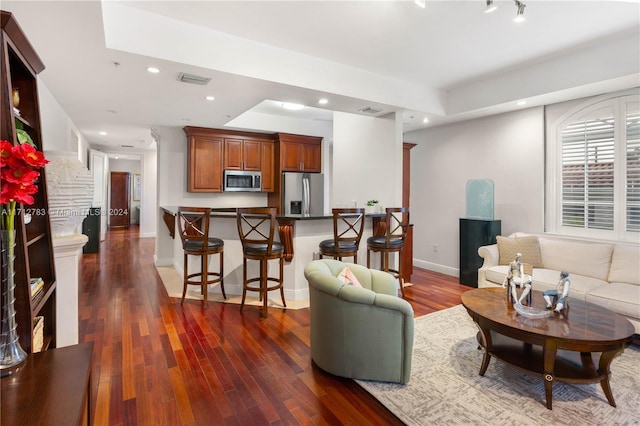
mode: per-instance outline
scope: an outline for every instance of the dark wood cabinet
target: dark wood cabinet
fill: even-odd
[[[501,220],[466,219],[462,217],[459,221],[460,267],[459,276],[459,283],[472,287],[478,287],[478,270],[482,265],[483,261],[477,252],[479,247],[496,243],[496,238],[501,232]]]
[[[194,192],[203,193],[210,192],[223,192],[223,138],[213,136],[205,129],[190,127],[185,127],[184,130],[187,135],[188,140],[187,165],[187,192]]]
[[[275,145],[273,141],[263,141],[261,144],[261,161],[262,183],[262,192],[271,192],[275,191]]]
[[[277,136],[279,144],[279,148],[280,172],[322,172],[322,138],[309,136],[285,134],[280,133]]]
[[[274,143],[272,135],[257,133],[195,127],[184,127],[188,140],[188,192],[222,192],[224,170],[262,171],[262,192],[271,192],[275,189],[274,168]]]
[[[228,139],[224,138],[224,170],[235,170],[258,171],[262,171],[262,142],[257,140]]]
[[[56,347],[56,280],[45,174],[42,169],[36,183],[39,191],[34,195],[34,204],[29,206],[19,205],[15,221],[16,235],[15,260],[15,315],[20,344],[27,353]],[[0,55],[0,66],[2,70],[0,108],[2,124],[0,130],[0,139],[19,144],[18,133],[25,132],[31,139],[39,151],[44,149],[41,132],[40,115],[36,75],[44,69],[44,65],[31,45],[12,14],[1,10]],[[42,317],[44,322],[42,347],[37,349],[34,337],[34,328],[36,317]],[[44,282],[44,288],[32,299],[30,289],[30,280],[37,277],[42,278]],[[15,108],[12,95],[14,90],[19,91],[19,103]],[[26,218],[25,213],[31,213],[30,223]]]

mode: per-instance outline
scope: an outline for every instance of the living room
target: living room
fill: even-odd
[[[458,273],[458,219],[465,216],[465,185],[469,179],[489,178],[495,182],[495,218],[502,220],[502,235],[523,231],[536,234],[552,231],[550,206],[553,187],[548,164],[549,144],[554,131],[552,124],[582,105],[590,105],[602,96],[638,95],[639,75],[637,2],[567,2],[562,10],[563,14],[590,3],[611,6],[611,27],[595,30],[587,37],[589,23],[582,23],[583,37],[552,51],[553,42],[546,41],[547,50],[531,56],[520,56],[516,44],[499,55],[519,58],[499,70],[488,67],[485,73],[451,87],[428,90],[421,86],[412,97],[408,93],[420,85],[385,77],[367,79],[371,93],[358,98],[364,89],[353,81],[326,83],[338,97],[345,97],[343,106],[366,105],[383,106],[384,114],[373,117],[336,109],[330,124],[265,116],[255,112],[243,115],[248,110],[219,107],[212,111],[177,117],[178,123],[159,122],[154,115],[132,124],[152,127],[159,140],[157,151],[137,151],[143,163],[143,193],[140,228],[142,236],[158,239],[152,255],[161,262],[171,257],[164,250],[168,243],[158,206],[168,204],[250,205],[264,201],[264,195],[196,195],[186,191],[186,141],[182,126],[220,127],[235,119],[229,126],[267,132],[284,131],[325,137],[323,156],[331,171],[330,205],[344,205],[376,197],[387,207],[401,201],[401,160],[399,151],[403,141],[417,144],[411,152],[411,217],[415,228],[413,265],[455,277]],[[144,64],[153,56],[162,73],[176,74],[181,68],[201,72],[210,69],[200,64],[180,67],[172,56],[152,55],[146,48],[164,43],[156,32],[143,43],[134,32],[142,28],[135,19],[151,13],[161,23],[168,15],[118,2],[110,5],[21,2],[3,2],[2,9],[13,12],[48,68],[39,79],[45,150],[76,150],[86,165],[88,149],[106,147],[111,153],[123,149],[112,131],[114,145],[109,147],[98,135],[98,123],[79,113],[79,107],[70,105],[55,69],[63,69],[62,62],[89,75],[98,60],[112,71]],[[265,90],[262,99],[277,99],[302,81],[325,73],[305,63],[314,72],[299,76],[270,64],[259,77],[254,63],[239,63],[238,68],[247,67],[241,78],[235,74],[230,85],[236,92]],[[73,39],[98,39],[109,55],[73,57]],[[543,2],[533,2],[526,7],[528,37],[534,39],[553,25],[535,21],[537,7],[543,8]],[[120,113],[106,112],[112,99],[98,98],[103,116],[114,115],[113,124],[125,127],[132,123]],[[457,2],[456,8],[474,8],[477,12],[475,19],[483,19],[484,2]],[[60,28],[79,27],[53,42],[51,20]],[[399,2],[403,16],[424,12],[412,2]],[[211,69],[211,75],[234,74],[232,62]],[[637,244],[637,235],[629,237],[610,234],[596,239],[610,241],[623,240]],[[126,94],[134,99],[164,90],[160,83],[147,92]],[[501,15],[511,23],[512,2],[497,2],[508,14]],[[288,86],[280,93],[266,87],[265,80]],[[229,59],[210,47],[206,55]],[[607,9],[589,9],[592,20]],[[117,33],[113,26],[103,28],[107,23],[120,25],[126,33]],[[308,99],[324,91],[308,87]],[[503,41],[520,37],[506,33],[498,35]],[[357,168],[365,179],[354,179],[352,169]],[[367,135],[346,146],[355,134]],[[396,105],[406,105],[405,109],[384,109]],[[137,9],[123,21],[121,14]],[[215,102],[223,103],[222,89]],[[59,59],[51,45],[58,44]],[[106,49],[103,35],[113,47]],[[86,23],[76,18],[87,14]],[[74,146],[69,139],[72,133],[76,138]],[[514,105],[526,98],[527,105]],[[458,56],[473,56],[466,50]],[[254,60],[267,63],[262,55]],[[206,115],[215,116],[217,121],[206,119]],[[428,115],[430,123],[421,122]],[[396,96],[408,97],[401,102]]]

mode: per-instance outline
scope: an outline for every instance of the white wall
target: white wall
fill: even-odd
[[[518,231],[537,233],[543,232],[544,214],[544,111],[543,106],[529,109],[412,132],[404,135],[404,141],[418,144],[411,151],[411,221],[414,225],[414,265],[457,276],[459,271],[459,219],[465,216],[465,198],[466,182],[470,179],[491,178],[495,184],[495,219],[502,220],[502,235]]]
[[[145,151],[143,155],[142,164],[142,185],[140,223],[140,237],[154,237],[157,235],[156,231],[157,227],[157,186],[158,182],[157,177],[158,168],[157,163],[158,159],[158,155],[157,151]]]
[[[53,96],[41,79],[38,79],[38,94],[40,107],[41,127],[44,149],[48,151],[56,150],[63,151],[73,151],[78,153],[78,158],[86,167],[88,159],[88,143],[66,113]]]
[[[344,207],[353,206],[354,199],[358,207],[363,207],[368,199],[377,199],[382,207],[400,206],[402,199],[402,135],[397,123],[398,118],[394,116],[390,118],[378,118],[352,114],[334,112],[334,123],[332,157],[331,207]]]

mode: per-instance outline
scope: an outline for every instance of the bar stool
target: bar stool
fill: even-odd
[[[209,236],[209,229],[211,209],[196,207],[178,207],[178,228],[184,251],[184,269],[183,292],[181,301],[182,305],[186,295],[188,285],[199,285],[204,298],[204,307],[207,308],[208,290],[208,285],[219,283],[224,298],[226,299],[224,287],[224,254],[224,243],[221,239]],[[200,272],[188,273],[188,259],[190,255],[200,257],[201,268]],[[219,272],[210,272],[208,269],[209,255],[219,254]]]
[[[244,306],[247,291],[259,292],[260,299],[263,303],[261,317],[267,317],[268,292],[279,289],[283,304],[286,308],[283,285],[284,247],[281,243],[274,241],[275,218],[276,208],[237,208],[237,226],[243,249],[243,290],[240,311]],[[258,277],[247,278],[247,260],[258,260],[260,264],[260,273]],[[279,259],[279,277],[268,277],[268,261]],[[259,286],[251,286],[255,282],[259,282]],[[270,281],[276,284],[269,287]]]
[[[381,270],[391,273],[399,282],[402,297],[405,297],[402,272],[402,261],[401,257],[405,239],[408,231],[409,223],[409,212],[408,208],[402,207],[396,208],[386,208],[386,216],[384,224],[384,235],[375,235],[367,239],[367,267],[370,268],[370,256],[371,252],[380,252],[381,264]],[[398,269],[393,269],[389,267],[389,253],[398,252]]]
[[[343,257],[353,257],[357,265],[357,254],[364,227],[364,214],[365,212],[363,208],[332,208],[333,220],[333,239],[321,241],[319,245],[319,257],[328,256],[341,261]]]

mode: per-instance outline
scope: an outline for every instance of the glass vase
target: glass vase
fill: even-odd
[[[26,359],[27,354],[21,347],[19,343],[19,337],[17,333],[17,324],[15,318],[15,294],[14,267],[15,257],[14,253],[15,247],[15,231],[8,231],[2,230],[0,233],[0,245],[2,268],[1,295],[1,301],[0,312],[1,316],[0,331],[0,374],[3,376],[10,373],[10,369],[19,364]]]

